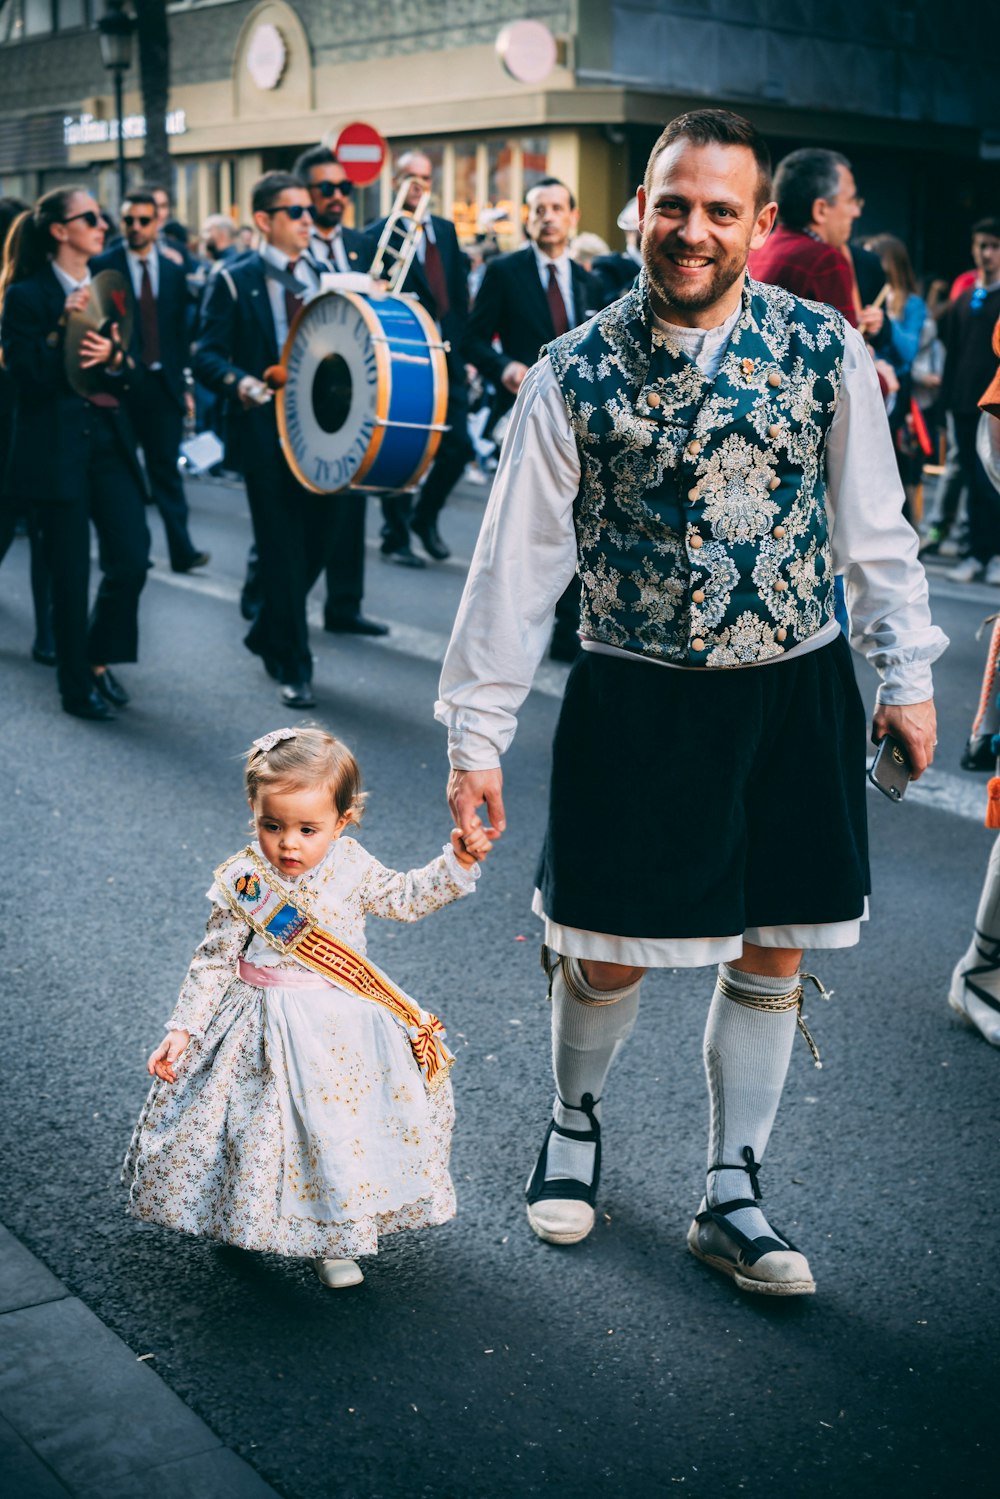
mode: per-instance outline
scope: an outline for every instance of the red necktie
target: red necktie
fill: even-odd
[[[427,280],[436,303],[438,321],[442,320],[450,311],[450,302],[442,260],[436,243],[428,238],[426,243],[424,267]]]
[[[301,306],[301,293],[293,291],[287,284],[284,288],[284,295],[286,316],[289,329]],[[295,267],[298,263],[297,259],[288,261],[286,269],[289,275],[294,276]]]
[[[147,262],[141,261],[141,280],[139,304],[142,361],[147,368],[161,362],[161,356],[157,304],[153,291]]]
[[[569,322],[566,306],[558,283],[555,266],[549,264],[547,295],[553,326],[556,336],[560,336],[569,330]]]

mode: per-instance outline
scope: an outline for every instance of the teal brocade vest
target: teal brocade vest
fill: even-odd
[[[834,615],[833,576],[826,515],[823,452],[840,387],[845,336],[843,316],[830,308],[747,279],[739,316],[717,376],[709,381],[651,317],[644,273],[637,287],[585,324],[549,344],[547,351],[565,402],[581,460],[581,484],[574,506],[583,637],[681,665],[725,667],[764,661],[811,637]]]

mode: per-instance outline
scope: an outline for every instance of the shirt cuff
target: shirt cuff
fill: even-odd
[[[929,662],[912,662],[884,667],[883,679],[876,694],[876,705],[903,706],[926,701],[933,697],[932,668]]]
[[[494,743],[485,736],[468,729],[453,729],[449,731],[448,744],[449,763],[453,769],[466,770],[483,770],[498,769],[500,765],[500,756]]]
[[[443,855],[448,874],[458,889],[464,894],[473,893],[481,874],[481,869],[478,863],[466,868],[460,863],[450,842],[443,847]]]

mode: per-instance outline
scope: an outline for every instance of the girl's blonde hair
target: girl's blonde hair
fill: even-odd
[[[246,754],[245,785],[250,802],[255,804],[262,791],[271,788],[296,789],[318,785],[327,786],[337,814],[356,824],[361,822],[366,794],[362,790],[360,769],[351,751],[338,739],[318,727],[306,727],[264,749],[255,744]]]

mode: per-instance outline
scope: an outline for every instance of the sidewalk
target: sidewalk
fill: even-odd
[[[166,1386],[159,1376],[86,1308],[18,1239],[0,1225],[0,1490],[6,1499],[129,1499],[277,1499],[276,1492],[230,1449]]]

